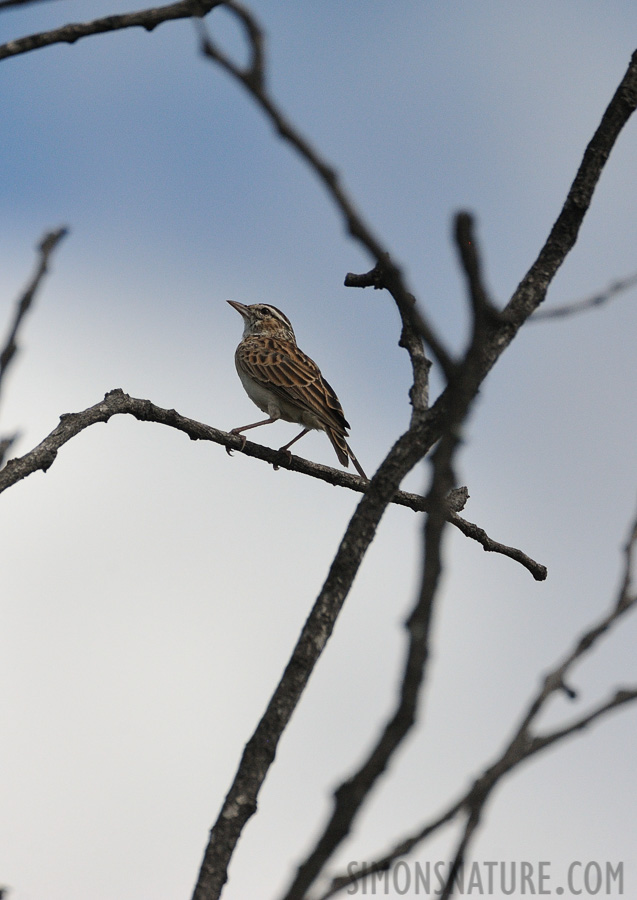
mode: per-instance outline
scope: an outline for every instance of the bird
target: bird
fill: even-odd
[[[230,434],[239,435],[248,430],[282,420],[302,425],[303,430],[279,450],[289,454],[289,448],[311,430],[323,430],[329,439],[341,464],[347,468],[351,460],[360,477],[368,479],[347,441],[349,425],[336,393],[323,376],[317,364],[298,347],[292,324],[285,314],[276,307],[265,303],[247,305],[228,299],[229,304],[243,317],[244,333],[235,353],[236,369],[245,391],[256,406],[268,415],[267,419],[232,429]]]

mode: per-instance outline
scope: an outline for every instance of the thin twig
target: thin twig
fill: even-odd
[[[486,552],[495,552],[508,557],[519,563],[529,570],[536,581],[544,581],[547,576],[547,568],[534,560],[518,549],[501,544],[491,539],[483,529],[452,512],[447,520],[454,525],[466,536],[480,543]]]
[[[459,254],[467,284],[467,290],[474,316],[474,321],[478,321],[489,313],[496,314],[497,312],[486,290],[482,276],[480,259],[477,250],[474,232],[475,225],[472,215],[466,211],[460,211],[455,218],[455,241]]]
[[[70,23],[59,28],[45,32],[37,33],[10,41],[0,46],[0,60],[59,43],[73,44],[80,39],[93,35],[111,32],[132,27],[141,27],[150,32],[161,23],[171,20],[204,16],[215,7],[222,4],[225,0],[182,0],[163,7],[156,7],[120,15],[113,15],[83,23]]]
[[[633,558],[637,541],[637,517],[633,522],[624,552],[624,570],[617,598],[608,613],[584,633],[577,641],[574,648],[546,676],[540,689],[531,702],[511,740],[499,759],[477,779],[467,797],[466,806],[468,813],[464,831],[458,845],[447,882],[441,894],[441,900],[447,900],[452,895],[455,873],[464,861],[475,830],[475,824],[479,819],[494,789],[503,777],[525,760],[555,743],[582,730],[599,718],[612,710],[637,699],[637,688],[618,689],[610,698],[568,724],[543,735],[533,735],[531,728],[553,693],[565,691],[573,697],[574,692],[567,688],[566,678],[569,672],[622,617],[637,604],[637,596],[631,593]]]
[[[402,315],[402,329],[399,341],[399,346],[407,350],[412,362],[413,380],[409,393],[410,401],[416,415],[420,415],[428,409],[429,403],[429,375],[431,364],[425,353],[422,336],[416,319]],[[375,289],[387,289],[391,292],[391,283],[386,282],[385,275],[388,257],[376,263],[372,270],[364,274],[347,273],[344,280],[344,286],[362,288],[371,286]],[[407,299],[411,306],[415,316],[417,312],[416,298],[408,292]]]
[[[3,348],[0,352],[0,389],[7,370],[17,352],[17,338],[20,327],[32,304],[37,291],[47,271],[51,255],[62,239],[69,232],[65,226],[45,234],[38,246],[39,256],[35,271],[30,281],[16,304],[16,312]]]
[[[532,315],[530,321],[535,322],[567,317],[598,307],[608,302],[619,294],[628,290],[637,284],[637,272],[623,279],[614,281],[603,291],[592,295],[586,298],[551,309],[539,310]]]
[[[29,5],[35,3],[51,2],[48,0],[0,0],[0,11],[7,8],[22,5]]]
[[[357,871],[350,871],[346,874],[333,877],[328,889],[317,897],[317,900],[327,900],[347,887],[360,881],[369,875],[388,870],[396,860],[406,855],[417,845],[422,842],[456,817],[464,808],[468,794],[464,794],[459,800],[449,806],[444,812],[429,823],[416,834],[410,836],[391,848],[388,852],[371,862],[367,862]]]

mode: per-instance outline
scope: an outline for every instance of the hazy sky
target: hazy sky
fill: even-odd
[[[190,896],[208,835],[242,751],[280,676],[358,497],[154,425],[118,417],[84,432],[62,449],[48,474],[37,473],[1,495],[0,882],[12,887],[11,900],[176,900]],[[0,255],[3,278],[1,336],[35,261],[34,247],[47,228],[71,227],[21,337],[21,350],[0,399],[0,434],[19,429],[22,455],[54,428],[60,414],[86,408],[115,387],[225,430],[260,417],[235,374],[233,358],[242,322],[224,300],[274,302],[292,319],[299,341],[336,389],[352,426],[351,445],[370,474],[408,423],[409,367],[392,302],[383,292],[346,290],[344,275],[371,267],[315,181],[235,84],[198,54],[193,23],[178,21],[149,33],[136,29],[45,49],[1,62]],[[585,149],[637,45],[637,8],[632,0],[538,0],[528,3],[415,0],[256,0],[252,5],[268,33],[269,87],[296,124],[338,168],[360,208],[406,271],[411,287],[451,348],[458,350],[466,335],[466,298],[451,239],[452,213],[467,207],[477,218],[488,283],[497,302],[506,302],[547,236]],[[435,647],[418,725],[336,859],[333,872],[372,856],[441,810],[498,754],[543,674],[609,606],[619,582],[621,550],[636,503],[637,291],[585,316],[526,327],[488,378],[467,428],[457,476],[470,490],[465,516],[548,566],[549,580],[538,585],[524,569],[452,533],[446,538],[444,587],[435,622]],[[422,520],[408,509],[389,509],[336,628],[286,734],[230,870],[227,900],[277,897],[326,817],[331,791],[359,762],[393,703],[419,562]],[[636,709],[627,709],[521,769],[497,792],[473,851],[475,860],[550,861],[554,887],[573,860],[624,863],[626,896],[637,893],[634,817]],[[582,298],[635,271],[637,122],[632,119],[610,157],[575,249],[552,284],[547,306]],[[624,622],[572,676],[580,701],[554,700],[543,723],[562,721],[635,678],[635,617]],[[124,0],[62,1],[21,6],[0,13],[0,41],[132,8]],[[225,10],[207,18],[211,31],[241,58],[244,46]],[[331,445],[317,432],[297,446],[301,456],[336,466]],[[449,859],[451,832],[412,857],[421,863]],[[295,433],[284,423],[253,433],[253,439],[278,448]],[[404,485],[424,491],[429,471],[423,463]]]

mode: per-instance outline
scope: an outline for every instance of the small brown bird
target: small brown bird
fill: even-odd
[[[269,418],[231,430],[231,434],[239,434],[252,428],[273,423],[280,419],[302,425],[304,430],[279,450],[285,451],[311,430],[323,430],[331,442],[341,465],[348,467],[350,458],[361,478],[367,477],[346,440],[350,428],[335,392],[323,377],[316,363],[298,348],[292,326],[288,318],[275,306],[259,303],[248,306],[229,299],[228,303],[244,318],[244,332],[235,354],[236,369],[248,396]]]

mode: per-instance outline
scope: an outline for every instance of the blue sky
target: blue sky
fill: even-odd
[[[243,748],[278,679],[357,498],[136,420],[114,420],[83,433],[61,451],[53,467],[2,494],[2,571],[0,880],[13,888],[12,900],[189,897],[209,829]],[[71,228],[21,337],[21,351],[2,393],[0,429],[23,433],[16,452],[24,453],[54,427],[60,414],[89,407],[115,386],[223,429],[245,423],[256,413],[237,379],[232,358],[242,325],[225,300],[273,302],[290,316],[300,342],[336,388],[352,426],[352,446],[367,471],[373,471],[408,421],[409,365],[398,343],[399,322],[388,296],[343,288],[344,273],[369,268],[319,187],[239,89],[198,54],[192,23],[101,36],[1,62],[0,203],[4,322],[32,268],[35,245],[45,230],[65,223]],[[361,210],[406,270],[412,288],[451,348],[462,347],[467,305],[451,239],[452,214],[468,207],[477,217],[488,282],[497,301],[505,302],[534,258],[559,210],[586,146],[636,47],[637,11],[633,2],[448,3],[365,0],[316,4],[262,0],[252,6],[267,30],[270,88],[296,124],[338,168]],[[458,475],[472,496],[465,513],[497,539],[520,547],[550,568],[542,586],[513,564],[450,534],[430,685],[419,724],[338,860],[364,859],[443,807],[501,748],[541,675],[609,605],[618,581],[621,548],[635,504],[635,291],[586,316],[526,328],[487,379],[465,434]],[[233,862],[227,898],[276,897],[326,815],[331,788],[359,761],[393,699],[419,557],[421,520],[405,509],[389,510],[333,636],[289,729]],[[496,796],[475,849],[476,859],[552,860],[555,875],[573,859],[625,860],[628,895],[634,878],[634,712],[628,710],[520,771]],[[637,269],[634,182],[637,124],[630,121],[612,154],[576,247],[553,284],[547,305],[580,298]],[[583,704],[634,678],[635,622],[627,621],[576,674]],[[1,13],[0,40],[129,9],[127,3],[60,0]],[[220,9],[208,17],[210,31],[240,56],[243,47],[229,18]],[[328,440],[315,433],[297,451],[316,461],[335,464]],[[283,423],[253,437],[275,447],[293,435]],[[447,859],[450,835],[414,858]],[[422,465],[404,486],[422,491],[428,473]],[[546,722],[580,710],[556,701]]]

